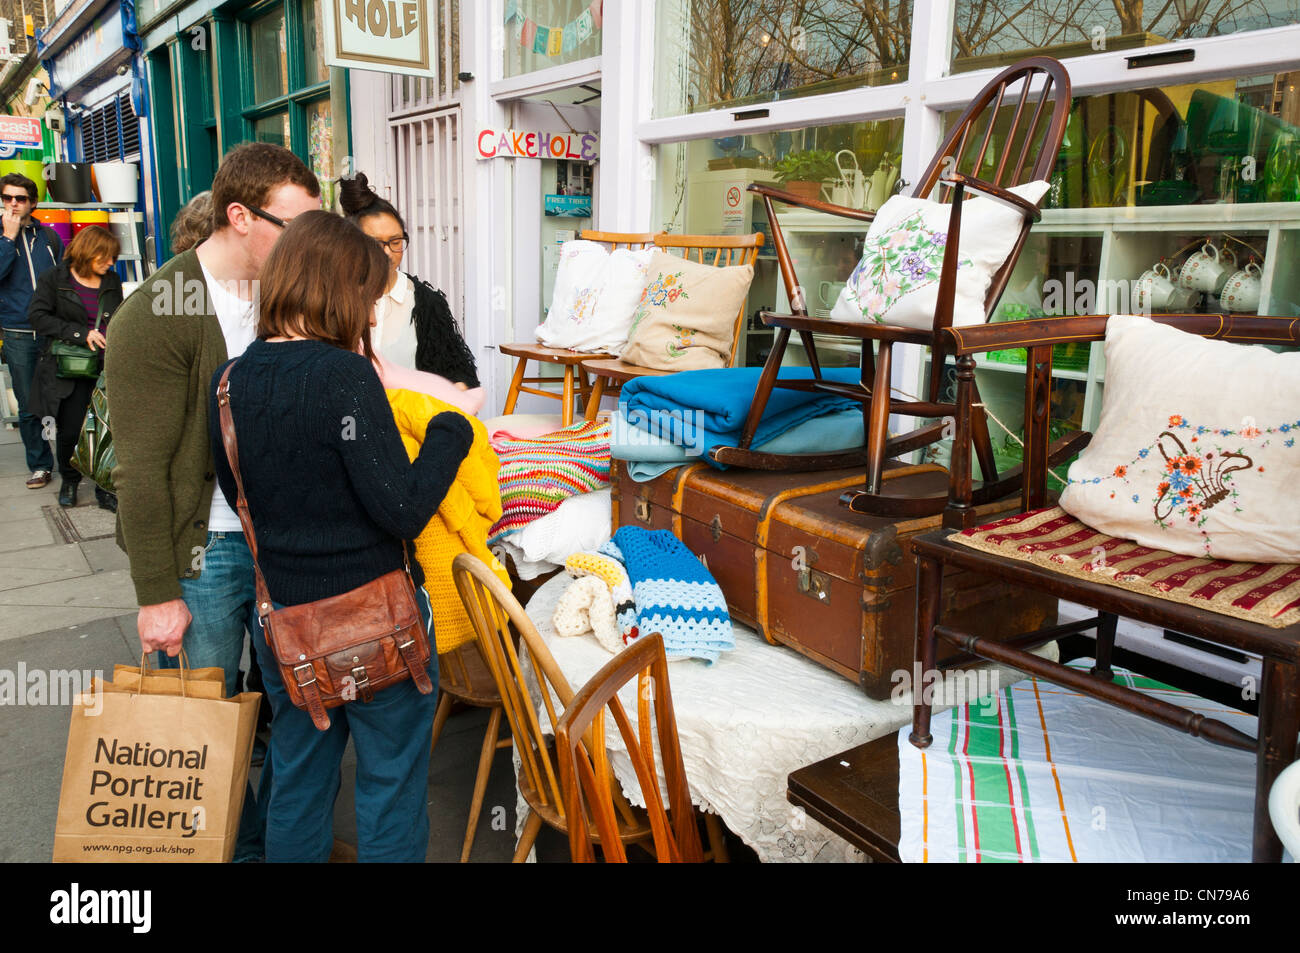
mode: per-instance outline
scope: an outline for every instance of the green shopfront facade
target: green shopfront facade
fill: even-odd
[[[219,4],[208,2],[167,4],[165,0],[141,0],[139,6],[140,32],[144,42],[158,166],[156,203],[159,223],[156,258],[159,263],[169,257],[165,226],[192,196],[209,188],[221,156],[242,141],[268,141],[292,149],[321,179],[326,207],[334,206],[336,181],[349,153],[349,121],[346,71],[326,67],[318,0],[268,0]]]

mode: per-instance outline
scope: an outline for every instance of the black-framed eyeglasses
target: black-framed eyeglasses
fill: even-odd
[[[385,241],[373,239],[382,247],[391,252],[399,254],[403,253],[409,245],[409,239],[405,234],[403,236]]]
[[[24,193],[23,194],[1,193],[0,198],[6,204],[11,202],[28,203],[31,201],[30,196]]]
[[[261,218],[280,228],[287,228],[288,222],[264,210],[252,205],[245,205],[245,207],[257,217]]]

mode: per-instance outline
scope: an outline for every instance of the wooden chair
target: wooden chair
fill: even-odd
[[[873,214],[809,199],[765,185],[753,184],[748,189],[762,196],[771,225],[780,271],[794,315],[762,314],[763,323],[778,328],[737,447],[716,447],[710,454],[718,462],[760,469],[828,469],[866,464],[865,489],[845,494],[841,501],[855,511],[896,516],[932,515],[944,509],[943,496],[904,500],[880,496],[885,460],[922,448],[945,438],[943,420],[895,437],[888,436],[889,415],[949,419],[957,412],[954,404],[940,401],[947,345],[944,331],[952,325],[963,201],[968,189],[1013,206],[1023,214],[1022,226],[1010,257],[994,276],[984,302],[987,320],[1012,272],[1039,209],[1008,191],[1007,187],[1049,177],[1059,152],[1071,106],[1070,83],[1063,65],[1048,57],[1031,57],[999,73],[968,106],[921,177],[913,196],[926,197],[939,187],[939,199],[952,203],[933,326],[925,329],[808,318],[800,283],[773,206],[774,201],[863,222],[874,220]],[[785,455],[753,452],[751,444],[772,391],[776,387],[839,395],[861,403],[866,447],[844,453]],[[891,398],[892,347],[898,342],[929,346],[931,363],[925,400],[903,400]],[[860,384],[840,384],[822,378],[815,345],[816,333],[861,338]],[[985,483],[975,491],[979,502],[992,501],[1015,491],[1019,475],[998,476],[986,419],[981,409],[970,431]],[[811,379],[781,380],[778,376],[791,331],[798,331],[813,373]],[[989,152],[995,129],[1003,147],[996,159]],[[991,182],[975,175],[992,166]],[[1016,107],[1007,124],[1005,110]],[[1060,460],[1075,448],[1064,448]]]
[[[500,352],[517,360],[503,411],[507,415],[513,413],[521,392],[560,401],[562,406],[562,426],[568,427],[573,422],[575,397],[585,406],[591,392],[591,386],[580,365],[584,359],[611,356],[606,354],[592,354],[561,348],[553,348],[533,341],[497,345]],[[586,230],[580,233],[580,239],[606,244],[611,250],[622,248],[636,250],[650,245],[655,237],[649,233],[618,233]],[[527,366],[530,361],[542,364],[557,364],[563,368],[561,390],[534,385],[553,384],[556,378],[543,376],[525,377]]]
[[[512,594],[482,561],[468,554],[459,554],[453,562],[452,575],[497,688],[519,758],[518,787],[530,810],[513,859],[521,863],[531,850],[543,823],[569,835],[569,817],[554,759],[554,744],[543,731],[521,666],[520,647],[528,653],[550,725],[559,725],[557,710],[563,713],[575,695],[532,621]],[[614,797],[618,810],[618,835],[623,843],[644,842],[653,846],[654,831],[644,812],[633,809],[620,794]],[[717,816],[705,814],[715,859],[725,859],[726,853]]]
[[[661,233],[653,237],[654,247],[667,251],[674,249],[685,259],[708,265],[706,258],[712,253],[712,264],[717,267],[753,265],[764,242],[764,235],[760,232],[742,236],[698,236]],[[639,376],[661,376],[672,372],[631,364],[610,356],[589,356],[581,362],[582,370],[595,376],[594,384],[587,402],[585,416],[588,421],[596,419],[603,396],[617,397],[624,382]],[[743,301],[734,321],[731,347],[726,366],[735,366],[739,350],[740,334],[745,316],[745,304]]]
[[[482,745],[461,859],[462,864],[469,861],[494,756],[497,750],[512,746],[510,737],[500,738],[502,700],[476,640],[439,657],[439,699],[432,728],[431,751],[435,748],[454,702],[492,709]]]
[[[972,426],[976,419],[975,354],[1008,347],[1029,348],[1025,410],[1026,432],[1021,508],[1025,513],[1049,505],[1046,487],[1052,348],[1057,343],[1103,340],[1109,315],[1021,321],[949,330],[947,346],[957,357],[959,409],[944,529],[919,536],[912,543],[917,559],[916,664],[925,672],[982,659],[999,662],[1215,743],[1255,751],[1257,764],[1253,846],[1254,861],[1278,861],[1282,846],[1268,819],[1269,789],[1285,767],[1296,760],[1300,718],[1300,624],[1274,628],[1165,598],[1088,580],[1038,564],[982,551],[951,541],[952,532],[977,525],[968,456]],[[1226,725],[1111,682],[1110,660],[1119,616],[1263,657],[1263,677],[1259,697],[1258,739],[1252,739]],[[944,570],[977,572],[992,580],[1047,592],[1097,610],[1095,617],[1029,633],[995,644],[940,622]],[[1204,337],[1243,343],[1300,346],[1300,322],[1292,318],[1211,315],[1158,315],[1152,319]],[[1054,639],[1090,629],[1097,629],[1097,665],[1089,675],[1032,655],[1029,650]],[[929,704],[916,704],[910,741],[921,749],[931,744]],[[937,639],[955,645],[963,651],[936,666]]]
[[[627,862],[616,813],[605,739],[605,709],[609,708],[638,778],[652,832],[655,855],[660,862],[702,862],[703,858],[678,738],[662,636],[657,633],[642,637],[601,668],[568,704],[556,728],[556,745],[568,817],[591,815],[606,861]],[[569,825],[569,839],[573,862],[593,862],[594,858],[590,829],[585,825]],[[617,692],[635,676],[637,683],[637,730],[632,728]],[[651,727],[651,701],[668,796],[666,805],[661,794]]]

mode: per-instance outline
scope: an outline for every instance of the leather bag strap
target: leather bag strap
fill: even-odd
[[[237,441],[230,405],[229,386],[229,376],[238,360],[231,362],[222,374],[217,391],[223,447],[237,487],[236,510],[253,560],[258,613],[264,624],[271,611],[271,601],[266,583],[258,562],[258,549],[250,513],[248,509],[239,463]],[[316,704],[320,705],[319,696]]]
[[[324,731],[329,729],[330,723],[323,701],[320,694],[313,665],[308,661],[293,668],[292,673],[314,725],[319,730]]]

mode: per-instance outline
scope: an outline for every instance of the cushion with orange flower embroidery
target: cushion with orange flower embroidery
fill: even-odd
[[[1215,559],[1270,563],[1300,563],[1300,496],[1293,487],[1300,474],[1300,353],[1276,353],[1264,347],[1209,340],[1138,316],[1111,316],[1107,325],[1103,412],[1091,443],[1070,468],[1060,504],[1069,513],[1100,532],[1133,540],[1141,546]],[[1116,569],[1123,568],[1123,553],[1106,555]]]
[[[753,265],[717,267],[690,261],[662,251],[654,251],[647,269],[647,283],[633,317],[627,343],[619,355],[624,362],[670,372],[727,367],[738,317],[754,274]]]
[[[830,314],[831,319],[925,329],[932,328],[952,205],[912,197],[896,196],[885,202],[874,218],[865,239],[862,258],[848,280]],[[1012,252],[1024,218],[1018,209],[998,199],[967,193],[962,215],[953,321],[955,327],[985,322],[985,298],[993,276]],[[1043,181],[1036,181],[1008,190],[1036,204],[1050,187]]]

